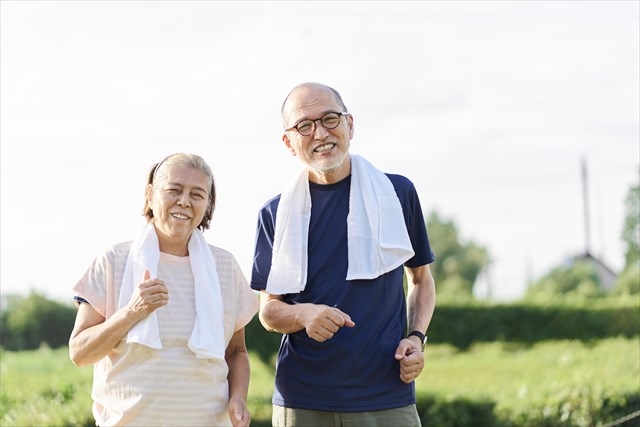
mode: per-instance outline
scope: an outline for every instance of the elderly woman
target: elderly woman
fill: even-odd
[[[78,310],[69,345],[70,359],[78,366],[94,364],[93,412],[97,425],[166,425],[197,426],[248,425],[251,419],[246,404],[250,370],[244,335],[244,327],[258,311],[258,299],[250,288],[233,255],[224,250],[207,244],[202,234],[209,226],[215,204],[215,184],[210,167],[197,155],[180,153],[169,156],[151,168],[146,188],[144,213],[148,223],[134,240],[109,247],[97,257],[73,289]]]

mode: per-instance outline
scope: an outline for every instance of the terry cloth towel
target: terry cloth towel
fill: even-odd
[[[391,182],[387,176],[362,157],[351,154],[351,186],[347,221],[348,257],[348,268],[346,280],[373,279],[400,266],[414,255],[404,220],[401,206]],[[300,175],[288,183],[281,195],[276,217],[272,262],[270,273],[267,281],[266,292],[278,295],[301,292],[305,289],[307,276],[308,233],[311,207],[307,168]]]
[[[192,234],[188,244],[189,256],[194,282],[196,317],[193,330],[187,345],[199,358],[224,359],[225,347],[223,324],[223,307],[219,281],[212,252],[200,231],[196,229]],[[135,288],[144,276],[144,269],[149,270],[152,278],[157,277],[157,273],[160,254],[158,238],[153,223],[148,223],[133,242],[127,259],[118,302],[118,308],[125,306],[129,301]],[[156,312],[152,312],[148,317],[140,321],[128,332],[127,343],[137,343],[155,349],[162,349]]]

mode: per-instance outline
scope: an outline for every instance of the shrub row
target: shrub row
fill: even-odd
[[[640,335],[640,310],[638,306],[604,307],[545,306],[511,304],[510,305],[474,306],[441,306],[437,308],[429,329],[429,340],[438,343],[448,343],[460,349],[466,349],[474,343],[500,341],[527,344],[550,340],[576,340],[587,341],[619,336],[632,337]]]
[[[521,410],[509,411],[497,409],[497,403],[488,399],[480,400],[458,397],[445,398],[444,396],[424,395],[417,396],[417,408],[423,427],[439,427],[444,426],[467,427],[489,426],[494,427],[520,427],[525,426],[548,427],[583,427],[601,425],[614,425],[618,427],[636,427],[640,425],[640,393],[603,397],[589,391],[583,390],[579,392],[571,391],[566,395],[558,397],[555,401],[542,402],[537,404],[529,402]],[[55,421],[50,414],[45,425],[64,425],[90,426],[95,423],[89,410],[71,412],[56,410]],[[271,419],[253,418],[251,424],[255,427],[264,427],[271,426]],[[11,425],[19,425],[11,422],[12,414],[10,409],[3,419]],[[32,414],[31,419],[36,416]]]
[[[460,397],[448,398],[425,395],[418,396],[417,408],[423,427],[455,426],[460,427],[476,427],[480,426],[505,427],[535,426],[540,427],[581,427],[601,425],[614,425],[618,427],[636,427],[640,425],[640,394],[624,395],[602,399],[598,396],[582,394],[579,399],[569,396],[564,399],[537,405],[529,405],[521,411],[509,412],[496,410],[496,403],[490,400],[474,400]],[[2,418],[6,425],[22,425],[26,421],[31,422],[37,419],[39,425],[62,425],[91,426],[95,423],[89,408],[77,408],[77,403],[71,402],[75,409],[71,411],[62,409],[64,405],[48,400],[49,411],[39,414],[16,414],[10,404]],[[254,418],[250,424],[255,427],[271,427],[271,419]],[[42,401],[35,405],[39,407],[45,405]]]
[[[566,393],[544,402],[528,402],[519,410],[499,410],[495,401],[488,400],[474,400],[458,397],[447,399],[441,396],[421,395],[417,396],[419,414],[424,427],[439,426],[473,427],[480,426],[505,427],[531,426],[542,427],[581,427],[601,425],[614,425],[618,427],[640,426],[640,393],[629,393],[606,397],[588,389],[567,390]]]
[[[454,305],[443,304],[438,305],[428,332],[430,341],[436,343],[447,343],[464,350],[476,342],[499,341],[532,344],[539,341],[572,339],[586,341],[618,336],[631,337],[640,335],[640,308],[638,304],[611,304],[593,303],[597,306],[577,306],[564,304],[555,306],[527,304],[489,305],[482,304]],[[11,305],[0,314],[0,345],[8,350],[21,350],[38,348],[42,342],[54,349],[66,344],[73,325],[76,311],[74,307],[54,302],[33,293],[27,298]],[[247,347],[260,355],[263,360],[269,361],[277,351],[281,337],[278,333],[265,332],[256,315],[246,329]]]
[[[500,341],[531,345],[539,341],[558,340],[575,340],[588,341],[618,336],[631,337],[640,335],[640,310],[638,306],[629,305],[614,307],[543,306],[510,304],[511,305],[475,305],[461,306],[445,305],[437,307],[428,332],[430,342],[452,345],[462,350],[468,349],[473,343]],[[262,326],[256,316],[246,328],[246,339],[249,350],[255,351],[266,362],[270,361],[278,349],[281,338],[280,334],[267,332]]]

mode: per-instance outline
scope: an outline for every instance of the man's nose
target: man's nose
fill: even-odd
[[[316,124],[314,132],[314,138],[317,139],[322,139],[326,138],[327,135],[329,135],[329,131],[327,129],[322,123],[319,119],[315,124]]]

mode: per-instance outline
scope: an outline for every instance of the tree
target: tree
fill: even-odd
[[[626,212],[622,234],[622,241],[626,244],[625,261],[625,269],[633,264],[637,264],[640,260],[640,185],[636,185],[629,189],[625,200]]]
[[[623,241],[626,245],[625,258],[625,267],[618,277],[615,285],[611,293],[613,295],[640,295],[640,185],[636,185],[631,187],[628,191],[625,202],[626,211],[622,234],[621,235]]]
[[[635,296],[640,295],[640,262],[637,262],[628,266],[623,271],[618,277],[616,282],[611,292],[611,296]]]
[[[600,297],[608,295],[616,296],[635,295],[640,294],[640,186],[636,185],[629,188],[625,201],[626,210],[624,224],[621,237],[626,246],[625,259],[625,268],[618,276],[613,289],[608,293],[603,289],[602,281],[594,264],[588,253],[574,258],[565,264],[555,268],[529,287],[524,299],[555,299],[559,297],[566,298],[587,298]]]
[[[525,299],[538,299],[551,300],[560,297],[569,297],[590,298],[603,296],[604,294],[595,266],[587,260],[579,258],[573,262],[555,268],[529,287],[525,295]]]
[[[35,349],[44,343],[53,348],[61,347],[67,344],[74,322],[76,311],[74,307],[49,300],[43,296],[32,292],[28,297],[19,299],[9,306],[2,312],[2,326],[0,336],[1,340],[0,344],[7,350],[22,350]]]
[[[427,220],[427,226],[429,234],[429,240],[436,255],[436,262],[431,265],[431,269],[437,284],[439,298],[443,296],[472,297],[474,285],[482,269],[489,265],[490,259],[487,249],[471,241],[461,243],[456,224],[450,219],[446,220],[440,217],[438,213],[434,211],[429,216]]]

